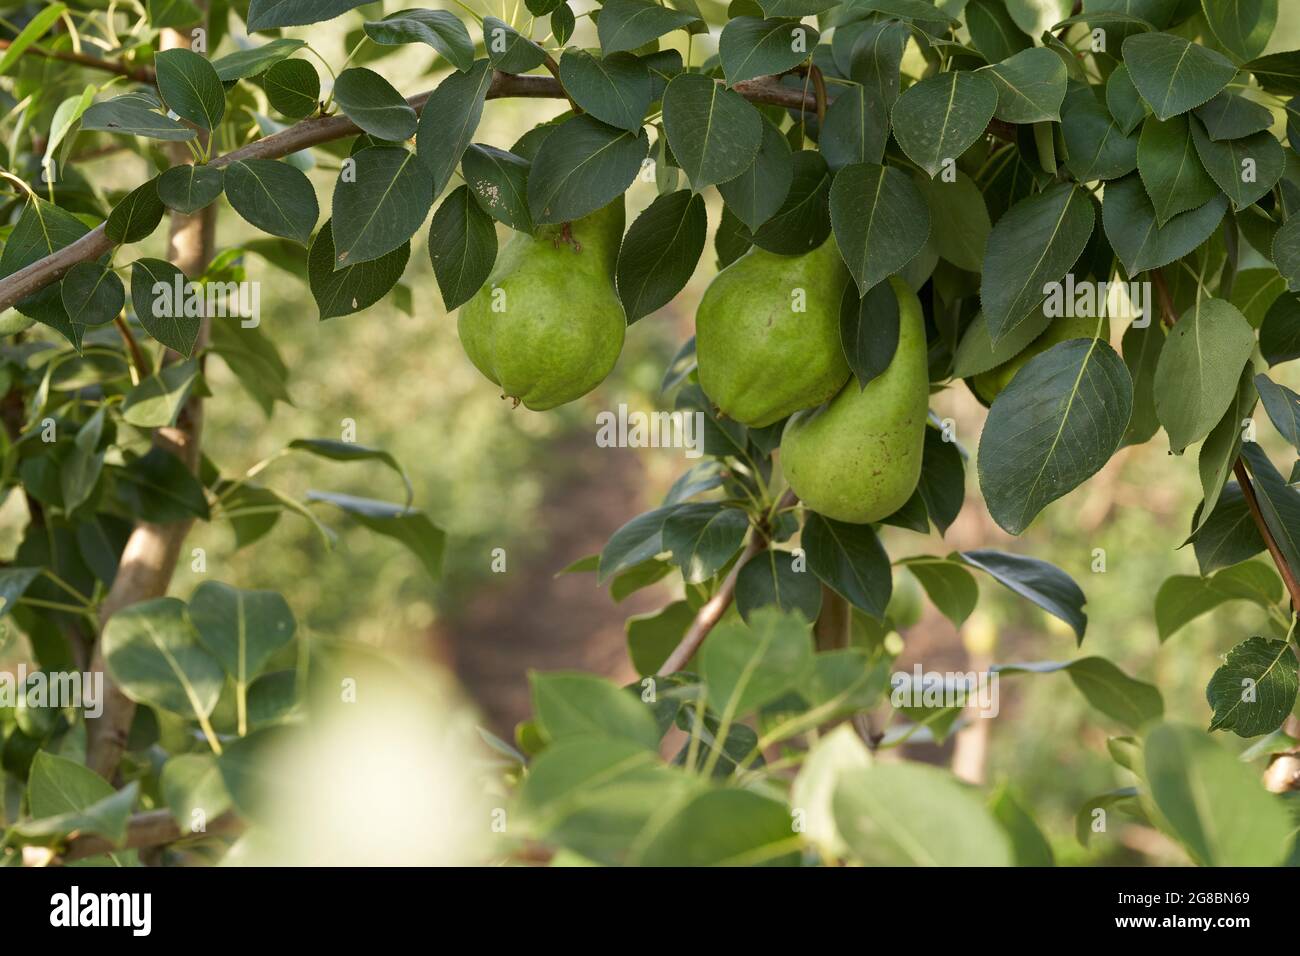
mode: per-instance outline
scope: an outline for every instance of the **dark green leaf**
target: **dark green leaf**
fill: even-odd
[[[117,686],[131,699],[186,717],[205,719],[212,713],[220,693],[224,677],[220,664],[202,645],[184,603],[174,598],[161,598],[136,604],[118,611],[109,620],[103,632],[103,648],[105,663]]]
[[[279,27],[307,25],[332,19],[363,4],[366,0],[251,0],[246,21],[249,31],[261,31]]]
[[[481,117],[485,98],[493,77],[493,70],[487,60],[478,60],[467,73],[454,73],[440,83],[430,95],[421,112],[417,134],[417,154],[422,164],[432,173],[433,179],[430,201],[434,195],[439,195],[448,183],[465,150],[472,140]]]
[[[882,281],[868,290],[860,299],[854,286],[846,286],[840,310],[840,339],[847,361],[860,389],[885,371],[892,361],[899,341],[900,319],[897,298],[888,282]]]
[[[220,196],[224,188],[224,175],[222,169],[205,165],[181,165],[165,170],[157,180],[157,194],[162,203],[169,208],[187,215],[204,208]]]
[[[132,263],[131,280],[131,299],[137,318],[153,338],[184,356],[190,355],[196,342],[201,322],[199,315],[186,315],[185,301],[194,287],[187,287],[186,277],[171,263],[159,259],[143,258]]]
[[[180,117],[207,130],[215,130],[225,112],[225,92],[220,79],[207,58],[184,48],[159,51],[154,58],[158,88],[167,106]]]
[[[688,190],[681,190],[658,197],[633,223],[620,247],[616,270],[617,290],[629,323],[650,314],[670,301],[684,288],[697,266],[706,241],[707,221],[703,196]]]
[[[1243,138],[1219,142],[1211,140],[1198,122],[1192,121],[1192,133],[1197,153],[1205,169],[1232,202],[1234,209],[1240,210],[1254,203],[1270,192],[1285,172],[1286,161],[1283,148],[1272,134],[1266,130]]]
[[[321,320],[358,312],[378,302],[396,285],[405,269],[410,253],[409,241],[379,258],[334,270],[335,255],[331,219],[323,225],[310,247],[308,261],[309,285],[319,310]]]
[[[717,186],[729,210],[752,231],[757,229],[779,211],[790,190],[794,167],[790,146],[784,136],[769,122],[764,119],[761,145],[752,165],[738,176]]]
[[[466,183],[474,192],[480,206],[494,219],[518,231],[532,233],[533,225],[527,202],[527,180],[531,164],[513,153],[483,144],[471,144],[466,150],[462,159],[462,169]]]
[[[808,567],[821,581],[856,607],[878,620],[882,620],[892,592],[892,578],[889,559],[870,526],[841,523],[810,512],[806,518],[801,542],[806,552]]]
[[[333,196],[332,223],[336,270],[355,264],[376,260],[402,247],[422,224],[432,204],[435,185],[427,168],[409,150],[392,146],[374,146],[355,153],[355,177],[351,180],[342,176],[336,183]]]
[[[649,150],[649,139],[644,129],[634,132],[615,128],[584,114],[571,117],[547,136],[533,161],[528,180],[528,199],[533,221],[538,224],[566,222],[581,218],[603,207],[623,193],[635,179]]]
[[[307,244],[319,215],[319,208],[314,189],[305,174],[287,163],[270,160],[251,159],[233,162],[225,171],[225,193],[231,205],[247,222],[268,233]],[[358,180],[363,175],[357,170]]]
[[[899,98],[892,112],[894,135],[903,151],[933,178],[948,161],[954,162],[982,136],[998,105],[998,91],[992,80],[982,74],[963,71],[951,71],[924,79],[907,89]]]
[[[1031,557],[993,550],[962,551],[959,556],[968,564],[990,574],[995,580],[1071,626],[1081,644],[1086,629],[1087,618],[1082,609],[1087,598],[1076,583],[1064,572],[1050,563]]]
[[[236,685],[245,687],[265,668],[274,654],[293,640],[296,625],[293,614],[284,598],[275,591],[243,590],[217,581],[204,581],[194,591],[189,604],[190,616],[200,641],[215,657]]]
[[[308,501],[323,501],[334,505],[346,512],[371,531],[398,540],[418,558],[430,577],[437,580],[440,576],[446,534],[434,525],[424,513],[418,510],[394,505],[387,502],[313,490],[308,492]]]
[[[128,392],[122,406],[122,417],[128,423],[143,428],[168,427],[174,425],[181,410],[199,373],[198,359],[190,359],[166,366],[157,373],[145,379]]]
[[[780,255],[802,255],[820,246],[831,232],[828,197],[831,186],[831,175],[820,153],[810,150],[799,150],[792,154],[792,178],[790,187],[778,211],[757,229],[749,238],[755,246]]]
[[[1076,659],[1068,662],[1040,662],[1000,665],[994,669],[1001,674],[1066,672],[1079,690],[1093,707],[1115,720],[1134,730],[1140,730],[1145,724],[1162,718],[1164,709],[1162,696],[1156,687],[1128,676],[1107,659],[1095,656]]]
[[[1065,167],[1081,182],[1116,179],[1133,171],[1138,163],[1138,136],[1124,134],[1119,125],[1089,87],[1077,86],[1065,99],[1062,114],[1062,133],[1067,153]]]
[[[1195,114],[1202,122],[1211,139],[1217,141],[1238,139],[1268,130],[1273,124],[1272,113],[1268,108],[1241,95],[1225,91],[1218,94],[1206,104],[1196,109]]]
[[[61,284],[61,298],[69,319],[74,325],[95,326],[109,323],[120,314],[125,302],[125,291],[121,279],[111,270],[90,262],[82,262],[74,266],[65,276]]]
[[[333,92],[335,100],[344,114],[365,132],[381,140],[400,141],[408,139],[416,133],[417,121],[415,111],[389,82],[377,73],[361,66],[345,70],[337,76]]]
[[[1206,697],[1214,713],[1208,731],[1230,730],[1241,737],[1247,738],[1269,733],[1282,725],[1294,706],[1300,682],[1297,673],[1297,659],[1288,642],[1254,636],[1232,648],[1207,684]]]
[[[817,578],[802,567],[796,568],[796,556],[790,552],[777,549],[766,549],[752,557],[741,569],[737,578],[735,593],[736,606],[743,619],[749,622],[754,611],[762,606],[774,606],[785,612],[797,611],[808,621],[816,620],[822,601],[821,586]]]
[[[672,552],[672,560],[682,571],[684,579],[689,583],[698,583],[709,579],[739,550],[750,523],[745,511],[715,503],[693,503],[678,506],[664,521],[662,532],[664,548]]]
[[[559,64],[561,83],[575,102],[598,120],[619,128],[635,131],[640,128],[652,96],[650,74],[643,62],[631,53],[617,53],[601,58],[581,50],[571,48],[564,51]]]
[[[1229,202],[1226,196],[1217,196],[1202,206],[1175,216],[1162,227],[1157,221],[1154,208],[1144,189],[1139,175],[1131,175],[1107,185],[1103,201],[1103,222],[1106,235],[1129,276],[1166,265],[1196,249],[1211,235],[1221,222]]]
[[[1199,126],[1184,116],[1177,116],[1163,122],[1152,116],[1144,121],[1139,141],[1137,157],[1139,173],[1156,215],[1158,225],[1163,226],[1176,214],[1199,207],[1217,195],[1219,188],[1207,172],[1197,154],[1199,147],[1193,144],[1193,126],[1199,135]]]
[[[220,80],[224,83],[259,75],[306,45],[306,41],[294,38],[278,38],[260,46],[238,50],[212,61],[212,66]]]
[[[697,16],[687,12],[676,10],[645,0],[608,0],[600,9],[597,27],[601,49],[606,55],[616,52],[634,50],[664,34],[699,22]]]
[[[317,109],[320,96],[320,79],[315,67],[304,59],[285,59],[271,66],[264,78],[263,85],[271,106],[282,115],[295,119],[304,118]]]
[[[831,222],[837,244],[861,293],[865,294],[888,277],[897,273],[920,252],[930,233],[929,208],[909,176],[896,168],[863,164],[846,167],[836,174],[830,190],[829,205]]]
[[[1066,94],[1067,84],[1067,70],[1059,56],[1044,48],[1030,48],[1017,53],[981,71],[993,81],[998,95],[995,117],[1007,122],[1019,124],[1060,120],[1060,108]]]
[[[453,13],[444,10],[412,9],[392,14],[380,20],[368,20],[363,25],[366,35],[374,42],[385,45],[396,45],[420,42],[430,46],[450,62],[460,72],[468,72],[474,64],[474,44],[465,26]]]
[[[428,249],[445,308],[449,312],[471,299],[487,278],[496,259],[497,241],[495,226],[491,218],[480,207],[467,186],[462,185],[451,192],[433,216],[428,237]]]
[[[160,224],[163,213],[163,206],[157,191],[157,180],[153,179],[143,184],[132,191],[115,206],[105,224],[105,234],[113,243],[123,244],[137,242],[149,236]]]
[[[664,126],[673,153],[696,191],[737,177],[749,167],[757,155],[763,136],[763,121],[757,110],[741,96],[703,75],[682,73],[671,80],[663,96]]]
[[[1248,61],[1260,55],[1268,44],[1278,17],[1278,0],[1231,0],[1230,4],[1212,0],[1201,0],[1206,22],[1215,41],[1238,63]]]
[[[178,141],[194,139],[197,134],[193,129],[167,116],[161,109],[156,100],[137,93],[122,94],[107,101],[92,104],[81,117],[81,128],[85,131],[101,131],[146,137],[159,140]]]
[[[1236,71],[1232,63],[1220,54],[1178,36],[1154,31],[1130,36],[1123,41],[1123,56],[1133,82],[1159,119],[1165,120],[1206,103],[1231,81]]]
[[[818,42],[818,30],[790,19],[765,19],[749,16],[734,16],[724,27],[719,39],[719,59],[729,86],[756,77],[783,73],[807,59]]]

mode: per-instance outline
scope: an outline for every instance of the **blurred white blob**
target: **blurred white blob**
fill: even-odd
[[[316,692],[303,724],[260,749],[256,763],[256,823],[231,850],[225,861],[228,865],[385,866],[474,864],[485,861],[492,844],[493,806],[500,803],[485,796],[486,760],[475,729],[475,716],[463,703],[449,679],[404,661],[399,667],[354,657],[345,664],[334,663],[327,678],[318,670],[312,677]]]

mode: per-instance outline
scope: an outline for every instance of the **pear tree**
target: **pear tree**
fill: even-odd
[[[290,396],[271,287],[247,295],[250,265],[306,286],[322,321],[370,322],[378,304],[436,295],[502,415],[541,415],[595,391],[669,302],[696,316],[658,391],[662,411],[700,424],[703,456],[686,467],[658,506],[628,518],[600,551],[562,570],[590,577],[616,600],[663,581],[678,599],[627,623],[628,687],[589,673],[532,673],[532,716],[507,740],[491,735],[504,807],[464,827],[492,830],[492,858],[631,864],[1050,864],[1053,845],[1014,786],[986,792],[927,762],[884,758],[904,744],[935,745],[970,724],[988,681],[1073,683],[1108,742],[1119,786],[1078,807],[1078,840],[1111,840],[1123,825],[1158,829],[1197,865],[1297,863],[1297,608],[1300,604],[1300,397],[1282,382],[1300,347],[1300,161],[1290,140],[1300,116],[1300,52],[1275,43],[1279,0],[667,0],[451,0],[428,9],[356,0],[59,1],[9,3],[0,24],[0,483],[24,517],[16,550],[0,569],[0,610],[38,668],[0,686],[0,861],[176,862],[218,858],[261,825],[248,779],[275,779],[263,744],[312,724],[316,647],[272,579],[255,591],[224,584],[220,567],[187,595],[171,582],[195,522],[225,523],[243,548],[288,522],[355,523],[406,547],[413,572],[437,578],[449,539],[412,498],[403,465],[382,448],[309,434],[254,465],[211,460],[203,448],[204,405],[229,399],[207,383],[216,362],[271,416]],[[1226,601],[1258,607],[1197,700],[1172,702],[1150,673],[1131,674],[1088,649],[1084,588],[1029,548],[938,549],[976,484],[991,521],[1019,536],[1127,447],[1152,444],[1200,482],[1200,504],[1182,518],[1199,573],[1169,576],[1149,608],[1162,640]],[[960,629],[992,584],[1061,622],[1079,648],[936,683],[902,673],[905,580]],[[320,489],[301,499],[276,483],[276,460],[309,455],[393,479],[371,499]],[[969,389],[988,411],[977,447],[933,411],[940,392]],[[548,100],[547,120],[488,143],[497,100]],[[105,180],[109,155],[147,171],[138,182]],[[68,685],[84,678],[79,702],[27,691]],[[700,301],[683,302],[692,275],[716,273]],[[414,261],[427,254],[434,280],[413,289]],[[653,199],[629,197],[636,182],[653,182]]]

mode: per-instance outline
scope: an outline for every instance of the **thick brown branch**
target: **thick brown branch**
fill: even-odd
[[[685,666],[726,611],[733,599],[739,572],[746,563],[768,545],[768,538],[765,529],[755,528],[744,550],[712,598],[701,607],[682,639],[657,672],[661,676],[677,672]],[[787,491],[780,500],[777,511],[793,506],[798,499],[792,491]]]
[[[96,260],[113,249],[101,225],[82,238],[0,281],[0,311],[7,309],[59,279],[77,263]],[[239,160],[280,158],[310,147],[360,133],[360,129],[344,115],[310,118],[216,158],[211,165],[221,168]],[[561,84],[550,76],[516,75],[497,72],[488,91],[487,98],[567,98]],[[734,89],[751,101],[789,107],[815,109],[817,104],[799,90],[784,87],[769,77],[736,83]],[[415,109],[421,109],[430,94],[426,92],[409,98],[407,102]]]
[[[126,838],[123,844],[117,846],[102,836],[90,834],[73,838],[58,858],[61,862],[72,862],[116,851],[161,846],[186,838],[202,836],[233,836],[243,831],[245,824],[232,813],[226,813],[212,821],[202,833],[191,833],[181,830],[168,810],[154,810],[135,815],[128,822]]]
[[[53,51],[34,45],[27,48],[26,52],[59,61],[78,65],[111,73],[152,85],[156,83],[155,71],[148,67],[128,65],[120,61],[104,59],[70,51]],[[0,51],[8,49],[11,45],[11,40],[0,39]]]

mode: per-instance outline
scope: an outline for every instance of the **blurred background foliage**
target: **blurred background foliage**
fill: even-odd
[[[355,422],[357,441],[390,451],[408,469],[419,505],[449,534],[444,578],[435,584],[399,544],[324,513],[340,537],[331,551],[304,520],[288,514],[257,546],[237,551],[229,524],[197,525],[187,547],[206,549],[207,574],[243,588],[275,588],[285,594],[303,633],[426,656],[459,676],[490,729],[505,737],[528,710],[526,671],[577,667],[631,680],[624,644],[624,620],[678,598],[661,584],[617,605],[587,574],[555,577],[567,564],[598,551],[612,530],[657,502],[688,463],[676,449],[597,449],[595,415],[620,404],[647,411],[658,407],[662,371],[693,328],[693,311],[715,270],[711,240],[696,276],[672,304],[631,327],[619,366],[602,387],[571,405],[544,414],[513,407],[470,365],[457,340],[455,316],[444,313],[421,232],[417,233],[403,284],[411,291],[408,311],[391,297],[357,315],[320,322],[307,286],[255,253],[245,257],[247,278],[261,282],[262,329],[275,341],[290,371],[292,406],[278,405],[269,419],[219,360],[209,363],[205,451],[227,476],[236,476],[298,436],[339,438],[347,418]],[[945,539],[888,528],[883,539],[892,557],[986,546],[1029,553],[1054,562],[1078,580],[1088,596],[1089,629],[1081,654],[1103,654],[1135,677],[1160,686],[1169,718],[1208,724],[1203,688],[1223,652],[1256,630],[1265,613],[1255,606],[1231,601],[1160,644],[1152,611],[1156,592],[1166,576],[1197,573],[1191,547],[1179,550],[1200,495],[1193,458],[1171,459],[1162,435],[1146,446],[1126,449],[1090,482],[1050,507],[1020,540],[1006,535],[987,517],[968,462],[968,505]],[[1057,675],[1003,679],[1000,715],[979,730],[978,769],[989,783],[1011,782],[1051,839],[1059,863],[1183,863],[1186,856],[1151,831],[1132,828],[1082,849],[1074,837],[1074,814],[1085,798],[1127,783],[1106,752],[1106,738],[1121,733]],[[994,585],[983,584],[980,607],[960,634],[904,582],[896,570],[897,602],[916,601],[914,614],[897,607],[907,648],[899,668],[964,669],[992,662],[1072,658],[1076,653],[1069,629]],[[313,487],[399,501],[402,489],[391,472],[291,455],[262,475],[268,484],[301,495]],[[476,140],[506,147],[532,126],[564,111],[562,100],[494,100],[487,107]],[[359,59],[409,94],[434,86],[441,71],[425,46],[375,48]],[[959,382],[933,397],[934,411],[957,422],[957,438],[973,453],[985,411]],[[145,160],[119,152],[83,166],[85,178],[115,196],[146,179]],[[332,63],[340,63],[354,42],[343,21],[285,32],[305,37]],[[1270,51],[1300,48],[1300,3],[1283,3]],[[11,557],[26,515],[13,498],[0,511],[0,554]],[[217,227],[220,249],[262,237],[224,207]],[[340,159],[317,148],[310,173],[322,196],[329,196]],[[656,196],[655,183],[638,181],[628,194],[628,222]],[[950,762],[956,744],[908,746],[913,759]],[[1287,457],[1258,407],[1259,435],[1285,474]],[[80,89],[75,74],[54,64],[45,80],[64,86],[52,103]],[[186,596],[205,575],[191,572],[187,555],[171,591]],[[161,256],[164,230],[117,257]],[[716,38],[694,37],[694,63],[713,51]],[[574,43],[593,42],[590,20],[581,19]],[[1283,365],[1273,374],[1294,389],[1300,376]],[[708,206],[711,233],[721,216],[716,194]],[[506,552],[506,572],[491,570],[496,548]],[[1105,573],[1094,571],[1098,548],[1104,552]],[[683,33],[666,42],[686,52]]]

